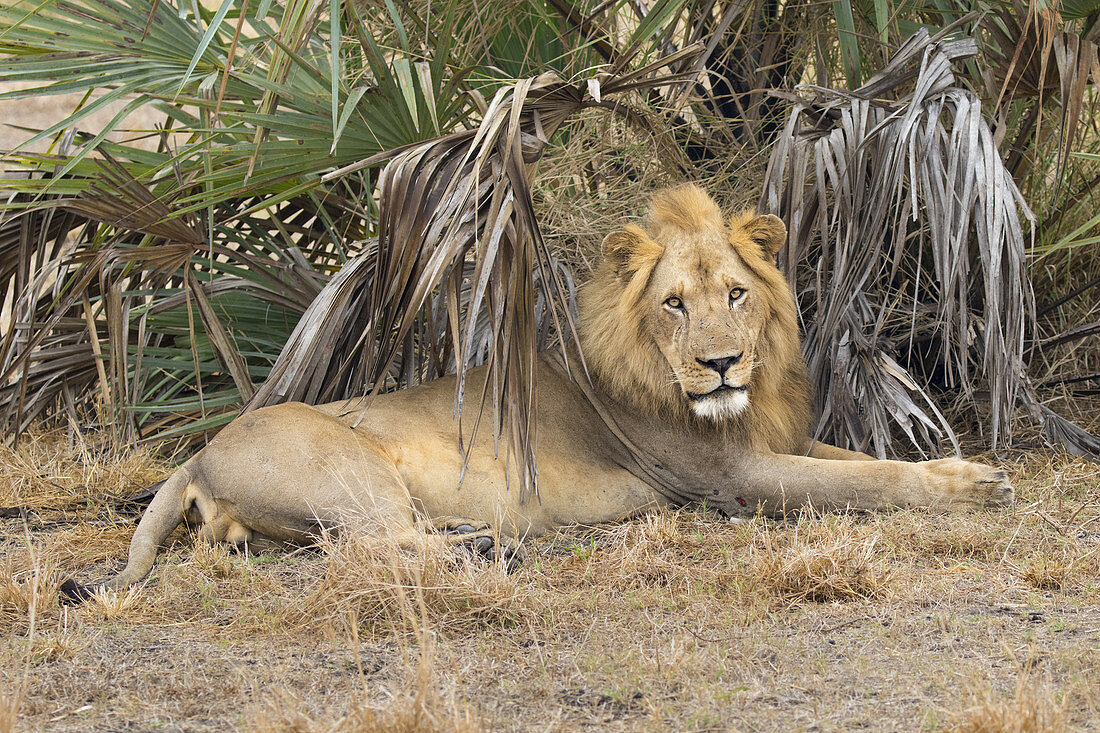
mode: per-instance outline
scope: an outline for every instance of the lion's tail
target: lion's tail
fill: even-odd
[[[183,500],[186,492],[192,481],[192,477],[185,463],[168,479],[155,495],[141,518],[130,545],[127,565],[121,573],[104,583],[105,587],[113,589],[125,588],[143,579],[151,571],[158,548],[184,519]]]

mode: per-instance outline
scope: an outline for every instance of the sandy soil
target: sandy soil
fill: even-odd
[[[53,96],[0,100],[0,151],[10,151],[34,134],[19,128],[45,129],[63,119],[78,107],[82,97],[79,93]],[[80,129],[94,133],[102,129],[118,112],[124,105],[120,102],[106,107],[91,115],[80,123]],[[138,110],[124,121],[122,127],[128,130],[149,130],[164,117],[151,110],[147,111]],[[132,132],[120,131],[107,136],[109,140],[120,142],[132,137]],[[0,84],[0,92],[30,88],[30,84],[7,84]],[[45,151],[49,146],[49,141],[43,140],[27,149],[36,152]],[[146,148],[155,147],[155,143],[143,140],[139,145]]]

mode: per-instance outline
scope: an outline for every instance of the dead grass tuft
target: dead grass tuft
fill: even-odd
[[[29,658],[36,663],[41,663],[68,660],[89,647],[97,635],[95,631],[88,629],[81,623],[75,622],[63,608],[56,629],[44,632],[36,636],[28,645]]]
[[[36,539],[36,543],[42,556],[51,558],[63,572],[71,573],[83,569],[91,565],[101,565],[122,560],[126,557],[130,541],[134,532],[135,524],[109,525],[82,522],[73,526],[62,529]]]
[[[426,626],[454,631],[499,626],[512,626],[537,615],[516,575],[507,575],[500,566],[467,560],[441,544],[436,537],[422,536],[416,547],[400,546],[392,538],[345,530],[338,535],[325,534],[318,543],[327,558],[324,575],[313,585],[302,605],[288,611],[291,620],[300,626],[324,625],[338,629],[354,618],[357,626],[373,633]]]
[[[239,565],[235,565],[233,561],[240,553],[235,549],[223,543],[213,543],[197,539],[192,543],[192,552],[189,558],[181,565],[181,569],[192,570],[209,579],[228,579],[240,575]]]
[[[881,561],[877,535],[861,536],[851,516],[812,519],[796,525],[793,532],[780,532],[766,524],[758,543],[753,547],[754,559],[752,565],[757,586],[790,603],[809,601],[823,602],[873,598],[883,594],[892,574]]]
[[[1066,700],[1058,701],[1049,684],[1031,675],[1020,675],[1012,698],[1006,698],[995,693],[987,686],[981,689],[972,689],[969,695],[971,702],[970,706],[949,716],[949,725],[947,729],[955,733],[1059,733],[1067,729],[1065,716]]]
[[[695,561],[701,560],[701,551],[708,545],[713,546],[711,532],[706,522],[694,522],[689,511],[664,511],[640,518],[632,522],[601,528],[567,546],[573,565],[586,570],[594,563],[600,576],[613,580],[621,588],[671,587],[697,579],[713,566]]]
[[[17,447],[0,446],[0,507],[18,507],[24,510],[54,512],[78,509],[103,498],[125,495],[146,487],[163,478],[169,469],[169,463],[149,450],[133,449],[114,449],[82,436],[72,436],[62,430],[24,432]]]
[[[143,586],[137,585],[122,590],[100,589],[95,591],[86,606],[88,611],[102,621],[135,621],[138,610],[143,607]]]
[[[1064,590],[1072,580],[1074,575],[1074,563],[1066,557],[1054,557],[1047,553],[1039,553],[1031,557],[1022,567],[1020,573],[1022,579],[1034,587],[1044,590]]]
[[[955,526],[953,527],[930,527],[923,532],[918,532],[914,539],[920,553],[928,555],[983,560],[988,560],[996,557],[1001,549],[998,537],[990,532],[987,528],[979,526]]]
[[[62,579],[55,563],[36,559],[31,563],[16,562],[6,557],[0,564],[0,630],[7,632],[14,631],[23,631],[28,628],[33,615],[37,614],[39,618],[56,613],[58,605],[58,592]]]

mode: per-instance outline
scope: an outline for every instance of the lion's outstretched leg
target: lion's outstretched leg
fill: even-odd
[[[731,468],[730,477],[737,506],[774,515],[798,509],[808,505],[824,509],[845,509],[928,508],[953,511],[1010,506],[1015,495],[1004,470],[977,463],[951,459],[912,463],[889,460],[858,461],[826,460],[797,456],[759,453]],[[734,506],[734,513],[747,511]]]
[[[811,458],[831,460],[842,460],[865,461],[875,460],[874,457],[862,452],[844,449],[817,441],[808,439],[807,443],[802,452],[806,456]]]

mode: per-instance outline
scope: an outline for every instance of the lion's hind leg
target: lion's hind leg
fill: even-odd
[[[253,541],[253,533],[250,529],[221,511],[213,520],[203,522],[198,533],[198,538],[211,544],[223,542],[235,547],[239,547]]]

